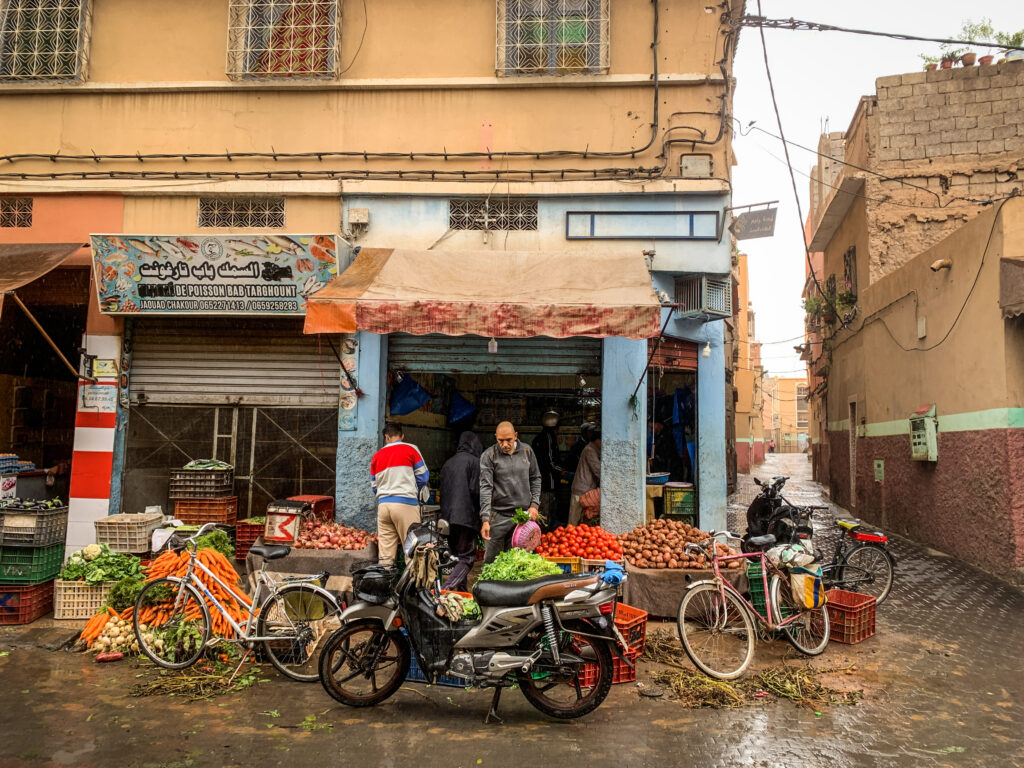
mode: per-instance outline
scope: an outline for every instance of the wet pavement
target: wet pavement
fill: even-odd
[[[781,700],[733,710],[686,709],[672,700],[641,697],[635,684],[618,685],[598,711],[578,722],[562,723],[543,717],[513,689],[502,696],[503,725],[482,725],[491,692],[408,684],[381,707],[358,710],[337,705],[318,685],[287,682],[268,669],[265,682],[238,694],[192,704],[178,697],[133,698],[127,693],[149,667],[135,660],[100,666],[84,655],[47,650],[69,633],[67,623],[42,621],[26,628],[0,628],[0,691],[0,766],[84,766],[158,768],[333,765],[386,766],[636,765],[793,767],[930,766],[1024,766],[1024,595],[1010,586],[942,554],[898,538],[890,541],[898,563],[894,593],[878,611],[878,634],[854,647],[834,643],[812,663],[819,668],[856,666],[841,682],[864,691],[860,704],[813,711]],[[828,503],[812,481],[805,456],[773,454],[757,475],[791,474],[786,494],[792,501]],[[753,668],[779,662],[788,652],[784,643],[759,643]],[[739,521],[756,488],[743,476],[730,508]],[[639,664],[639,680],[649,686],[650,664]]]

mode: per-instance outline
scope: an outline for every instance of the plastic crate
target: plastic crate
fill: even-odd
[[[247,520],[239,520],[235,530],[236,533],[235,544],[236,551],[235,556],[236,560],[245,560],[249,550],[264,533],[265,526],[265,522],[256,523],[252,523]]]
[[[666,486],[662,493],[664,516],[677,518],[688,516],[692,518],[695,514],[695,496],[693,488],[679,488]]]
[[[648,612],[620,602],[616,607],[615,624],[626,641],[629,649],[639,655],[644,652],[646,644],[646,634],[648,619]]]
[[[180,499],[199,499],[218,498],[230,496],[233,492],[233,469],[221,470],[181,470],[171,470],[168,487],[168,498],[173,500]]]
[[[839,589],[831,589],[826,592],[827,600],[826,605],[830,622],[830,640],[842,643],[853,644],[858,643],[876,634],[876,597]]]
[[[633,665],[632,668],[617,656],[613,656],[613,671],[612,684],[633,682],[637,679],[636,660],[639,652],[631,649],[627,651],[625,655]],[[595,684],[597,676],[597,664],[587,664],[583,668],[580,680],[580,686],[590,686]]]
[[[766,616],[766,596],[762,579],[762,567],[759,561],[749,561],[746,567],[746,573],[748,584],[748,588],[752,604],[756,611],[763,616]]]
[[[580,573],[581,562],[581,558],[577,557],[558,557],[546,556],[545,559],[559,566],[563,573],[570,574]]]
[[[0,586],[0,625],[21,625],[30,623],[50,612],[54,606],[54,581],[50,580],[37,585],[15,586]]]
[[[287,497],[287,500],[304,502],[310,505],[312,509],[307,518],[326,522],[334,522],[334,498],[330,496],[314,495],[299,495],[297,496]]]
[[[410,666],[406,681],[411,682],[427,683],[427,678],[419,666],[415,655],[410,649]],[[451,687],[464,688],[470,685],[469,681],[463,678],[451,676],[443,676],[438,676],[437,685]]]
[[[238,496],[219,498],[205,498],[187,499],[175,501],[174,510],[174,517],[186,524],[199,525],[210,522],[231,526],[235,525],[237,518]]]
[[[105,606],[111,590],[117,582],[112,581],[93,586],[83,581],[72,581],[57,579],[54,583],[53,603],[54,619],[88,619],[97,613]]]
[[[53,580],[60,571],[62,566],[65,548],[63,542],[43,548],[0,547],[0,584],[15,584],[34,585]]]
[[[151,548],[151,537],[153,532],[162,526],[163,515],[159,513],[138,513],[136,514],[117,514],[98,519],[94,523],[97,544],[106,544],[115,552],[130,554],[148,553]]]
[[[68,508],[64,506],[50,510],[26,511],[0,509],[0,546],[27,547],[45,547],[65,541],[68,519]]]

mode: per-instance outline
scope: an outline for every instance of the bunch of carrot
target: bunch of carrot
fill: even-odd
[[[239,598],[251,603],[251,599],[235,586],[238,579],[237,572],[225,556],[213,549],[206,548],[198,551],[196,557],[222,581],[229,586],[228,590],[207,577],[204,571],[196,569],[193,575],[202,582],[225,608],[233,619],[240,624],[246,620],[249,612],[240,604]],[[167,550],[151,563],[146,572],[146,581],[169,576],[185,577],[190,560],[188,552],[177,553]],[[214,604],[207,599],[211,620],[211,628],[217,636],[231,636],[235,631]],[[151,605],[140,612],[138,621],[154,626],[160,626],[170,618],[170,610]],[[186,609],[186,619],[199,619],[201,615],[198,606],[189,605]]]
[[[134,611],[134,608],[130,606],[120,613],[109,607],[91,617],[80,635],[79,640],[86,643],[87,647],[91,647],[93,642],[98,638],[111,618],[130,621]]]

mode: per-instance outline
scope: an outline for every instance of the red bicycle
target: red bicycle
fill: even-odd
[[[755,639],[754,619],[769,633],[778,631],[801,653],[812,657],[823,652],[829,641],[830,628],[828,612],[825,607],[807,609],[793,593],[789,574],[770,561],[763,551],[726,555],[720,553],[717,537],[740,538],[725,531],[710,533],[708,540],[687,547],[707,556],[714,572],[714,579],[697,582],[689,586],[679,606],[677,624],[681,641],[687,654],[696,667],[711,677],[723,680],[735,679],[743,674],[753,658]],[[720,565],[735,560],[760,562],[762,586],[767,597],[764,616],[721,574]],[[756,544],[767,549],[774,541],[774,536],[769,534],[756,539]]]

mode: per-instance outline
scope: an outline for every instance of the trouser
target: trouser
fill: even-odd
[[[443,589],[467,592],[467,580],[476,558],[476,548],[478,536],[477,529],[455,524],[450,526],[448,541],[451,555],[456,558],[457,562],[443,585]]]
[[[379,558],[380,563],[388,563],[393,562],[408,533],[409,528],[420,521],[420,512],[418,504],[408,504],[393,502],[385,502],[378,505],[377,521]]]
[[[546,530],[551,530],[558,526],[557,517],[558,507],[557,500],[557,496],[554,491],[544,491],[541,493],[539,510],[545,521],[542,527]]]
[[[495,512],[491,520],[490,531],[490,539],[486,541],[484,563],[491,563],[502,552],[511,546],[512,533],[516,527],[512,519],[512,512]]]

